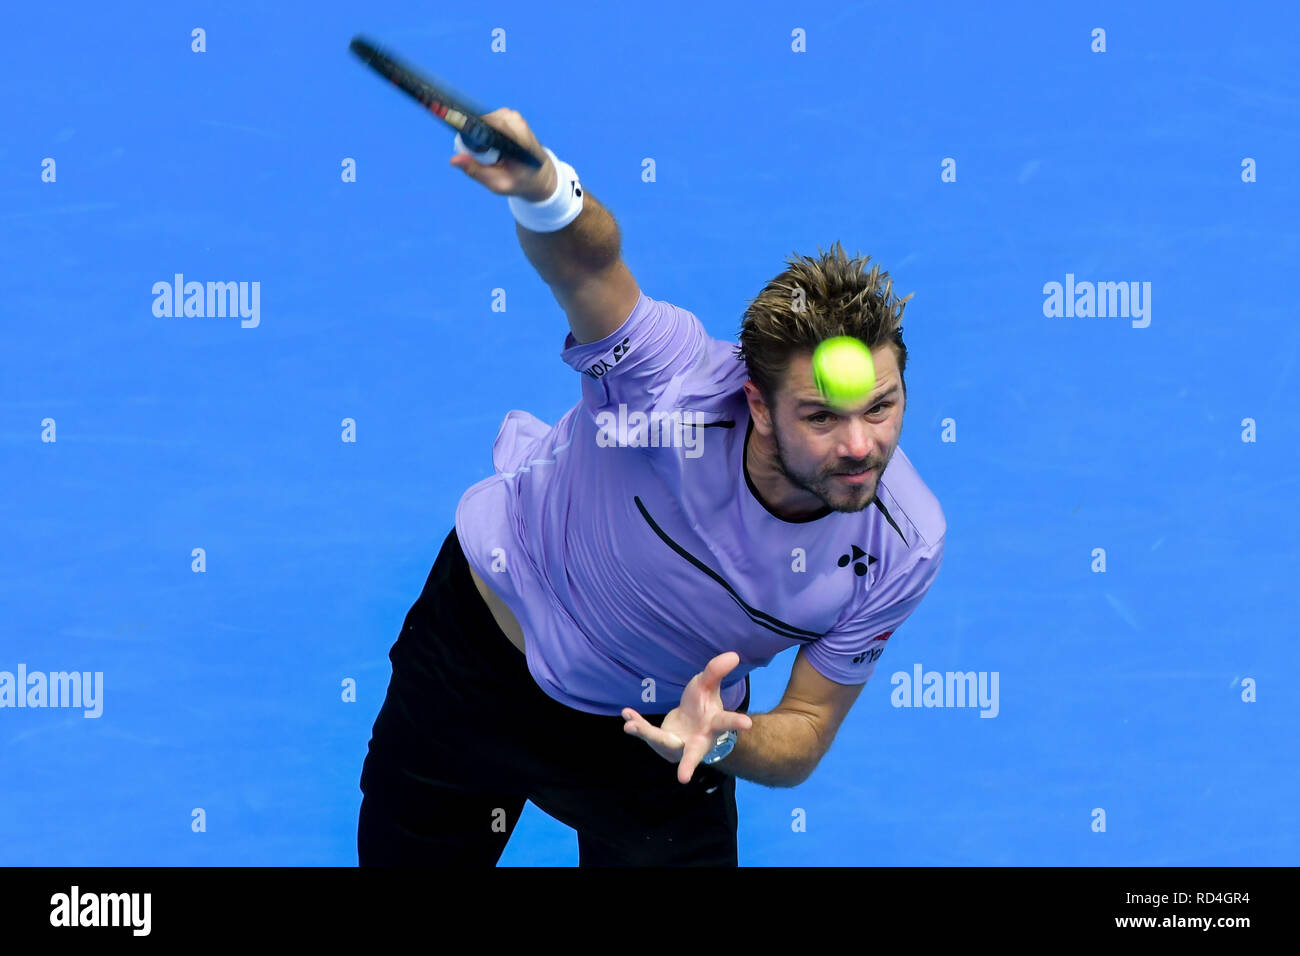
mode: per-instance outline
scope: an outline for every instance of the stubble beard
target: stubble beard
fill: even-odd
[[[840,462],[833,473],[819,473],[814,476],[801,475],[790,468],[785,458],[776,423],[773,417],[772,426],[772,436],[775,449],[775,467],[793,485],[815,496],[832,510],[844,513],[857,513],[869,506],[874,497],[884,466],[870,460],[858,463]],[[860,486],[847,486],[847,491],[837,491],[834,486],[834,473],[858,471],[870,466],[877,468],[871,482]]]

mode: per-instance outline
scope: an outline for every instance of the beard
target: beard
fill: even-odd
[[[779,429],[773,419],[772,426],[775,451],[775,467],[791,484],[815,496],[832,510],[845,513],[857,513],[868,507],[874,498],[878,483],[888,459],[884,462],[868,459],[858,461],[842,460],[831,468],[811,473],[800,472],[790,467],[781,442]],[[876,468],[871,480],[861,485],[839,485],[835,480],[835,475],[844,473],[859,472],[868,468]]]

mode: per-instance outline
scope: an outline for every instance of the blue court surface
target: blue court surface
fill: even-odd
[[[0,863],[48,865],[355,865],[359,769],[390,672],[387,656],[468,486],[491,473],[490,443],[511,408],[554,422],[579,399],[579,377],[560,361],[566,317],[520,251],[507,204],[447,165],[453,134],[355,61],[347,41],[363,32],[491,107],[514,107],[620,221],[624,257],[646,294],[693,311],[715,337],[734,339],[744,307],[796,252],[811,255],[837,241],[880,262],[905,294],[909,400],[901,444],[943,506],[948,528],[945,564],[929,596],[896,635],[819,769],[798,789],[738,784],[741,865],[1205,865],[1298,863],[1298,521],[1300,92],[1296,8],[1272,2],[1226,11],[1219,4],[536,4],[507,2],[481,9],[443,4],[19,4],[7,10],[0,143],[0,672],[100,672],[99,717],[83,706],[0,708]],[[176,279],[258,286],[256,317],[156,316],[154,286]],[[918,670],[997,677],[997,706],[895,707],[893,676]],[[576,833],[529,804],[500,865],[577,865]],[[777,705],[794,651],[753,674],[752,714]],[[1137,291],[1126,315],[1113,285],[1087,316],[1073,309],[1103,282]],[[1071,314],[1052,314],[1053,282]]]

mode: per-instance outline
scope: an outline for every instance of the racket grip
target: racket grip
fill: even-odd
[[[501,153],[497,148],[490,148],[485,151],[477,152],[468,148],[464,142],[459,131],[454,139],[454,147],[457,152],[468,154],[477,162],[483,165],[492,165],[499,161]]]

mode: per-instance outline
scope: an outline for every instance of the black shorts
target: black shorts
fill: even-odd
[[[454,528],[446,539],[424,587],[389,654],[393,673],[373,730],[360,781],[363,797],[357,829],[360,865],[407,866],[496,865],[527,800],[578,832],[579,865],[680,865],[737,866],[735,778],[702,764],[685,786],[677,781],[678,765],[659,756],[643,740],[625,733],[623,717],[597,715],[571,708],[549,697],[530,676],[524,656],[497,626],[473,583]],[[658,727],[664,716],[634,708]],[[749,706],[749,679],[739,711]]]

